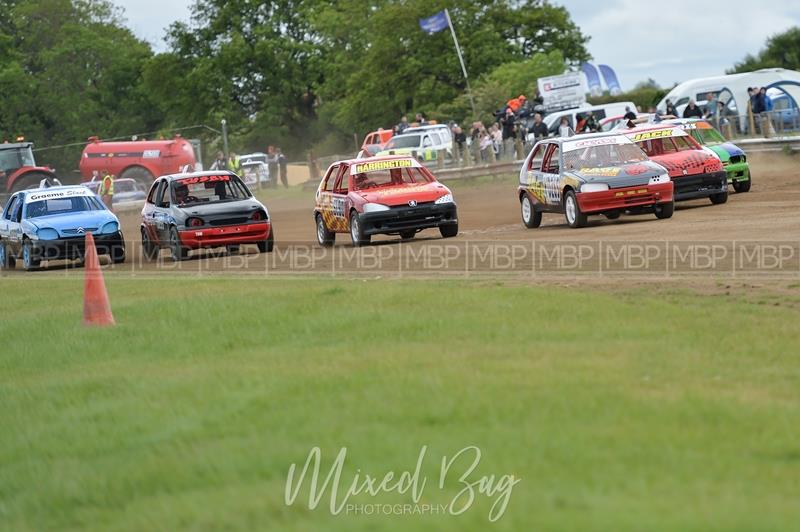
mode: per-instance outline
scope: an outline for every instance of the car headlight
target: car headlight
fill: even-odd
[[[100,231],[101,234],[109,234],[118,232],[119,228],[119,224],[115,221],[107,223],[103,225]]]
[[[438,198],[435,202],[435,204],[439,204],[454,203],[454,199],[452,193],[448,193]]]
[[[60,235],[55,229],[49,228],[45,228],[37,230],[37,235],[40,240],[53,240],[58,239]]]
[[[608,191],[609,189],[608,185],[604,183],[586,183],[581,186],[580,191],[583,193],[587,193]]]
[[[666,183],[670,181],[669,174],[665,173],[650,178],[648,184],[651,185],[661,184]]]
[[[389,207],[385,205],[376,203],[366,203],[363,208],[363,212],[366,213],[374,212],[385,211],[389,210]]]

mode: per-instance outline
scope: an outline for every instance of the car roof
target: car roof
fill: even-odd
[[[429,125],[415,126],[405,129],[401,135],[404,135],[409,133],[422,132],[427,131],[433,129],[449,129],[446,124],[432,124],[434,125]]]
[[[39,193],[43,191],[48,191],[55,192],[67,190],[85,189],[90,190],[84,185],[58,185],[60,186],[41,187],[34,189],[28,189],[21,191],[23,194],[32,193]]]

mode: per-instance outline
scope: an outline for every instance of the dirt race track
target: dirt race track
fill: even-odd
[[[373,247],[352,248],[347,234],[338,235],[334,249],[323,249],[316,244],[312,213],[314,192],[268,191],[260,195],[269,208],[276,234],[276,250],[270,254],[258,254],[255,246],[244,246],[240,254],[229,255],[223,251],[193,253],[189,260],[173,264],[166,249],[158,262],[144,262],[140,252],[138,211],[130,211],[119,214],[128,245],[128,262],[112,268],[119,272],[159,274],[226,272],[231,275],[291,274],[295,275],[436,276],[565,276],[588,278],[667,276],[702,278],[750,277],[800,279],[800,173],[796,158],[780,154],[757,154],[751,157],[753,184],[751,191],[740,195],[730,190],[728,203],[716,206],[704,199],[679,204],[672,219],[658,221],[653,215],[625,216],[613,222],[600,216],[590,217],[590,226],[582,229],[567,228],[562,215],[545,215],[541,228],[528,230],[522,225],[515,193],[516,178],[490,179],[448,183],[453,189],[459,209],[460,235],[451,239],[441,239],[437,230],[425,230],[412,241],[400,242],[399,237],[375,237]],[[66,271],[56,266],[51,272]]]

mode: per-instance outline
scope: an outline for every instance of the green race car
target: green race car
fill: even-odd
[[[686,130],[700,144],[709,148],[720,158],[727,173],[727,179],[737,193],[750,191],[751,177],[750,170],[746,155],[742,149],[727,140],[705,119],[676,119],[663,122],[674,124]]]

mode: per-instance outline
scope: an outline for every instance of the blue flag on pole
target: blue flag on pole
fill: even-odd
[[[444,9],[438,13],[430,17],[424,18],[419,20],[419,24],[423,31],[429,34],[433,34],[448,28],[448,20]]]
[[[616,74],[610,66],[602,64],[598,67],[609,90],[609,92],[612,96],[616,96],[622,92],[621,87]]]

